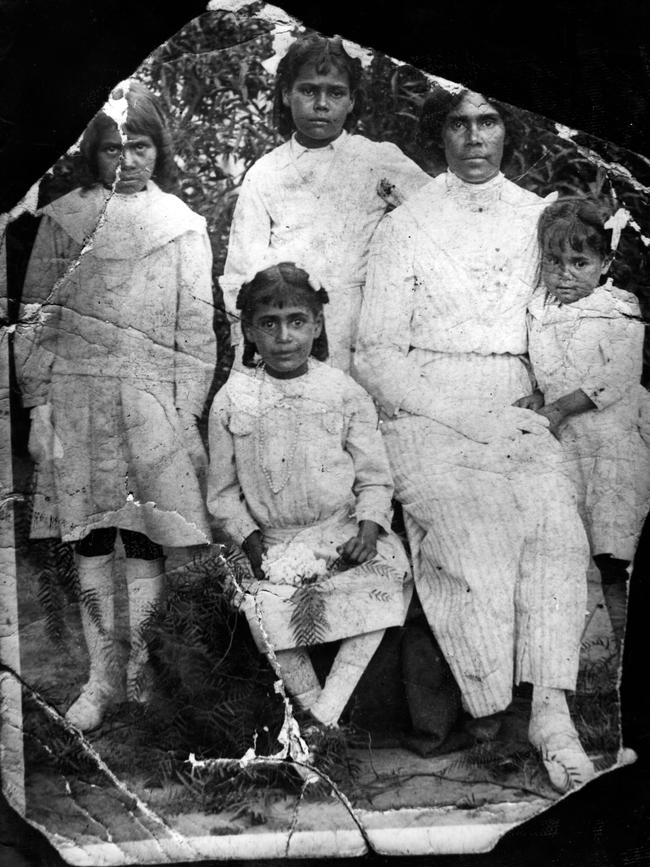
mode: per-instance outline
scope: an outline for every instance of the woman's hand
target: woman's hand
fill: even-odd
[[[519,399],[512,404],[512,406],[537,412],[543,407],[545,402],[543,393],[538,389],[533,392]]]
[[[183,441],[193,466],[198,476],[205,471],[208,463],[207,455],[202,438],[198,429],[198,418],[189,412],[181,410],[177,410],[180,421],[183,434]]]
[[[342,545],[337,548],[339,555],[349,562],[353,563],[358,565],[375,557],[377,553],[376,543],[381,528],[374,521],[360,521],[359,530],[356,536],[351,538]]]
[[[47,403],[32,408],[30,414],[30,431],[28,443],[28,451],[35,463],[46,463],[63,456],[63,449],[60,441],[55,432],[52,420],[52,406]]]
[[[257,530],[251,533],[242,543],[242,548],[250,562],[255,579],[260,581],[265,579],[262,567],[262,559],[264,551],[262,536],[261,531]]]

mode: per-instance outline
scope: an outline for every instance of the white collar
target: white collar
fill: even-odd
[[[465,181],[456,175],[448,168],[446,173],[447,189],[454,189],[466,191],[469,196],[473,194],[480,196],[488,191],[492,192],[503,185],[505,178],[502,172],[498,172],[493,178],[483,183],[470,183]]]
[[[456,202],[472,211],[483,211],[490,208],[499,202],[505,187],[506,177],[500,172],[489,180],[483,183],[468,183],[457,176],[451,170],[447,169],[445,180],[447,192]]]
[[[290,147],[295,158],[298,159],[307,153],[311,154],[320,153],[328,153],[338,150],[344,146],[350,134],[344,129],[338,137],[321,148],[308,148],[300,144],[297,140],[295,131],[290,139]]]

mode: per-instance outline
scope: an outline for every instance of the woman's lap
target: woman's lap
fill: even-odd
[[[415,583],[430,624],[449,661],[471,712],[482,714],[507,703],[513,678],[572,688],[576,677],[578,647],[585,604],[588,547],[569,483],[561,471],[554,446],[545,451],[543,440],[536,454],[532,434],[521,450],[501,442],[493,448],[438,435],[425,419],[401,419],[382,426],[396,482],[396,496],[421,532]]]

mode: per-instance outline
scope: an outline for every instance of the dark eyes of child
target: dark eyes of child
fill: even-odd
[[[343,98],[347,95],[347,91],[343,89],[334,89],[327,92],[328,97],[338,99]],[[315,96],[317,92],[317,88],[310,86],[299,87],[299,92],[303,95],[309,97]]]
[[[103,148],[104,153],[110,156],[114,156],[119,155],[122,151],[122,147],[115,145],[110,145]],[[143,153],[147,150],[148,146],[146,143],[140,143],[133,145],[129,148],[139,154]]]
[[[265,330],[272,330],[277,327],[279,323],[274,320],[264,320],[260,322],[258,327]],[[304,326],[307,320],[301,317],[290,320],[289,325],[294,328],[300,328]]]
[[[561,266],[560,258],[550,255],[545,255],[543,258],[544,264],[547,266],[556,268]],[[582,269],[586,267],[591,263],[584,259],[579,259],[569,263],[570,267],[573,268]]]

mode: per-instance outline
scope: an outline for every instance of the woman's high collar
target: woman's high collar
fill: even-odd
[[[500,172],[488,181],[483,183],[468,183],[457,176],[451,170],[447,168],[446,177],[447,192],[461,203],[480,210],[500,200],[504,184],[506,180],[505,176]]]

